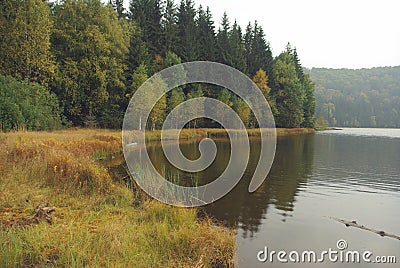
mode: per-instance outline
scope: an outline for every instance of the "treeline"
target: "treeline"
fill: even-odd
[[[308,74],[304,73],[296,49],[292,49],[289,44],[284,52],[274,58],[261,26],[257,22],[249,23],[244,32],[235,20],[232,24],[227,15],[223,16],[220,27],[216,30],[210,8],[195,8],[194,0],[183,0],[177,5],[171,0],[131,0],[129,10],[124,9],[122,0],[111,0],[107,5],[98,0],[68,0],[53,2],[38,0],[12,0],[1,1],[0,30],[0,74],[14,77],[27,85],[35,82],[57,96],[59,102],[50,104],[55,112],[60,105],[62,112],[58,116],[58,124],[70,124],[78,126],[94,126],[112,128],[120,128],[129,99],[147,78],[164,68],[183,62],[198,60],[215,61],[229,65],[248,75],[259,87],[269,102],[278,127],[313,127],[315,106],[314,87]],[[159,127],[167,114],[179,103],[191,98],[205,96],[219,99],[233,108],[249,128],[257,126],[250,108],[239,98],[228,90],[205,84],[194,84],[176,89],[166,95],[153,110],[148,127]],[[3,128],[15,127],[20,121],[8,116]],[[191,126],[212,127],[211,121],[198,120]],[[3,105],[0,120],[5,121],[3,114],[9,114]],[[30,129],[45,129],[29,125],[25,126]]]
[[[316,97],[317,103],[316,112],[317,116],[326,121],[331,126],[356,127],[385,127],[400,128],[400,66],[395,67],[383,67],[368,69],[350,70],[352,69],[326,69],[314,68],[308,71],[316,85]]]

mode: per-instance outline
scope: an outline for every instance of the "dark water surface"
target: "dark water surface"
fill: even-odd
[[[291,136],[278,138],[275,160],[267,179],[255,193],[248,193],[248,186],[258,160],[260,139],[251,139],[251,151],[250,162],[244,176],[237,186],[225,198],[203,208],[213,217],[237,230],[237,261],[239,267],[308,267],[314,265],[301,263],[295,265],[290,260],[285,264],[281,263],[275,258],[272,264],[269,259],[264,263],[257,260],[257,253],[267,247],[269,251],[303,251],[315,251],[318,257],[323,250],[338,250],[336,243],[341,239],[345,239],[349,247],[344,251],[370,251],[374,254],[369,258],[374,261],[376,256],[395,256],[398,264],[386,264],[382,267],[400,267],[400,241],[341,224],[328,217],[334,217],[357,222],[368,227],[400,235],[400,130],[360,129],[344,129],[339,131],[327,131],[309,135]],[[200,185],[204,184],[217,177],[222,173],[228,162],[230,154],[229,140],[216,140],[218,152],[215,162],[208,169],[196,175]],[[154,145],[147,148],[153,162],[162,173],[173,174],[177,172],[165,159],[161,147]],[[326,255],[324,263],[313,264],[319,267],[355,266],[360,267],[381,267],[377,264],[361,262],[360,264],[331,262]],[[195,159],[199,157],[198,143],[186,143],[179,145],[187,158]],[[193,179],[193,174],[179,173],[180,180]]]

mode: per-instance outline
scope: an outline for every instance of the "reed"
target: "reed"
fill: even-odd
[[[232,265],[235,243],[234,232],[214,225],[210,221],[198,219],[196,210],[171,207],[150,199],[133,184],[128,189],[126,180],[114,175],[97,159],[121,153],[121,133],[117,131],[90,129],[72,129],[53,132],[17,132],[0,134],[0,170],[2,175],[0,181],[0,262],[0,267],[40,267],[44,266],[67,267],[82,267],[86,266],[101,267],[227,267]],[[36,205],[44,201],[55,207],[55,211],[52,215],[52,225],[43,220],[37,224],[20,225],[21,220],[32,217]]]

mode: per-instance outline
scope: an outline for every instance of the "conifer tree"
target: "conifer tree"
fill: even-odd
[[[226,11],[223,15],[221,23],[221,27],[219,29],[217,36],[218,55],[217,58],[218,62],[225,64],[230,65],[232,61],[229,49],[230,49],[229,42],[229,35],[231,28],[229,20]]]
[[[273,93],[276,101],[276,107],[278,111],[278,115],[276,118],[276,124],[280,127],[300,127],[304,119],[303,104],[305,96],[301,83],[297,75],[295,65],[290,54],[287,52],[283,52],[277,57],[274,70],[275,87],[276,87]]]
[[[110,0],[109,2],[113,7],[117,13],[119,19],[125,19],[127,15],[126,16],[126,11],[123,5],[123,0]]]
[[[163,41],[162,18],[163,13],[162,12],[163,7],[160,0],[130,0],[130,19],[135,21],[141,30],[143,39],[146,43],[150,54],[153,58],[157,54],[161,53],[163,49]]]
[[[260,68],[264,70],[269,78],[268,84],[270,88],[274,88],[274,80],[273,75],[274,61],[269,43],[265,39],[265,35],[263,30],[261,26],[259,26],[256,20],[253,27],[250,22],[246,27],[246,31],[244,37],[244,45],[249,76],[253,77]]]
[[[167,0],[166,5],[163,23],[162,22],[164,34],[164,48],[163,52],[167,52],[169,51],[177,53],[179,49],[178,48],[178,43],[179,41],[177,23],[178,18],[177,15],[177,9],[173,0]]]
[[[215,61],[217,53],[216,49],[217,43],[215,33],[214,21],[212,20],[212,16],[208,6],[205,12],[200,4],[198,11],[198,16],[196,21],[198,41],[199,53],[198,60],[202,60]]]
[[[179,39],[179,50],[178,55],[182,58],[183,62],[193,61],[198,59],[198,41],[196,25],[195,21],[196,13],[193,0],[181,0],[178,13],[178,19],[177,23]]]
[[[232,27],[232,29],[229,35],[229,52],[231,55],[230,57],[231,61],[229,64],[233,67],[244,73],[247,73],[247,66],[245,54],[245,49],[243,41],[242,32],[240,27],[237,23],[236,21],[235,21]]]

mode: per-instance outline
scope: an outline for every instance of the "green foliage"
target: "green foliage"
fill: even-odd
[[[41,0],[1,1],[0,20],[0,73],[15,76],[18,80],[36,81],[49,87],[57,96],[64,115],[73,125],[82,126],[120,128],[130,98],[149,76],[167,67],[194,60],[217,61],[231,66],[254,78],[270,105],[280,127],[313,127],[315,103],[314,96],[314,85],[304,73],[296,50],[288,46],[287,56],[278,56],[275,61],[261,25],[249,23],[244,33],[235,20],[232,25],[225,12],[220,29],[216,32],[210,9],[201,6],[196,10],[194,0],[181,0],[178,8],[172,0],[131,0],[128,13],[124,8],[122,0],[67,0],[48,3]],[[254,116],[245,102],[229,91],[214,85],[190,84],[174,89],[161,99],[153,111],[149,122],[142,122],[141,128],[159,128],[165,115],[185,99],[205,96],[222,100],[236,111],[248,127],[257,126]],[[4,97],[1,101],[7,112],[8,129],[17,126],[26,119],[21,109]],[[174,74],[173,79],[155,80],[156,86],[165,87],[174,80],[185,80],[187,73],[183,67]],[[187,126],[216,126],[216,122],[196,119]],[[368,95],[356,101],[361,104],[369,101]],[[152,93],[142,97],[145,105]],[[331,111],[336,112],[335,105],[329,103]],[[378,115],[369,119],[380,121]],[[394,101],[385,99],[385,103]]]
[[[250,125],[251,111],[250,107],[249,107],[245,101],[236,96],[234,96],[233,101],[233,107],[234,109],[237,113],[241,120],[244,124],[246,127]]]
[[[52,86],[53,91],[57,93],[65,110],[66,117],[77,125],[82,125],[84,117],[89,116],[103,117],[105,111],[110,111],[122,104],[125,92],[124,73],[125,67],[124,58],[128,51],[129,40],[126,35],[127,27],[126,22],[119,20],[115,11],[109,6],[103,6],[100,1],[68,0],[55,7],[54,16],[55,25],[52,37],[52,47],[58,63],[57,75]],[[116,114],[106,114],[113,118]],[[107,122],[103,122],[102,126],[107,126]],[[118,118],[122,122],[121,113]]]
[[[154,106],[149,116],[149,123],[153,131],[157,127],[161,127],[166,115],[165,113],[166,111],[166,100],[166,95],[163,95]],[[161,89],[166,90],[167,86],[166,82],[163,80],[161,76],[158,75],[152,79],[151,83],[149,83],[149,88],[152,89],[157,88],[158,90]]]
[[[148,78],[147,72],[147,68],[145,65],[141,64],[135,71],[132,77],[131,94],[127,96],[130,97],[137,91],[137,90]]]
[[[170,112],[176,107],[180,104],[185,101],[185,95],[181,88],[174,88],[176,89],[172,89],[170,95],[167,99],[167,107],[168,113]],[[173,125],[169,127],[173,128],[178,129],[177,122],[180,118],[179,119],[180,114],[177,114],[176,117],[172,118]]]
[[[59,128],[62,126],[61,115],[61,111],[58,105],[58,99],[54,94],[49,92],[46,88],[36,83],[30,83],[26,81],[20,82],[9,76],[0,75],[0,130],[5,131],[16,129],[39,130],[50,130]]]
[[[123,0],[110,0],[110,3],[117,13],[119,19],[123,19],[126,18],[126,11],[123,5]]]
[[[187,93],[187,99],[199,98],[204,97],[204,93],[202,89],[202,85],[200,84],[193,84],[191,88],[193,89],[191,91]],[[203,113],[204,109],[204,103],[202,102],[196,102],[197,107],[193,107],[193,109],[187,112],[192,113],[192,117],[196,116],[200,113]],[[198,125],[202,124],[203,119],[194,119],[192,123],[189,124],[189,127],[193,126],[195,129]]]
[[[244,38],[244,43],[246,58],[247,60],[248,72],[251,77],[253,77],[259,69],[265,70],[267,75],[269,78],[269,85],[272,89],[274,86],[273,84],[274,80],[273,75],[274,61],[270,47],[269,43],[265,39],[265,35],[262,27],[258,25],[257,20],[252,27],[250,22],[246,28],[246,32]]]
[[[244,73],[247,73],[247,64],[245,54],[245,49],[243,43],[242,31],[240,27],[237,23],[236,21],[235,21],[229,34],[229,50],[231,62],[228,64],[235,68]]]
[[[198,60],[202,60],[215,61],[217,54],[217,39],[215,34],[215,30],[214,23],[210,9],[207,7],[206,11],[204,11],[201,5],[200,5],[196,22],[197,30],[199,55],[198,56]]]
[[[301,126],[307,128],[313,128],[315,124],[315,108],[316,104],[314,90],[315,92],[315,86],[308,74],[304,74],[306,75],[303,75],[302,84],[304,88],[305,98],[303,105],[304,115],[304,121],[303,121]]]
[[[193,0],[181,0],[177,17],[178,17],[177,23],[179,39],[179,44],[177,44],[180,52],[180,56],[183,60],[185,62],[197,60],[198,56],[198,39],[195,19],[196,15],[196,11],[194,7],[194,3]]]
[[[304,119],[303,103],[305,96],[301,83],[297,75],[295,65],[289,53],[283,51],[277,58],[275,65],[274,74],[276,89],[274,94],[276,101],[276,106],[279,112],[278,116],[276,118],[276,124],[280,127],[300,127]]]
[[[128,81],[127,80],[127,85],[133,82],[131,76],[136,68],[142,65],[150,66],[150,55],[146,44],[143,40],[142,32],[138,26],[132,21],[129,25],[129,32],[130,42],[129,49],[126,62],[127,64],[126,76]]]
[[[326,69],[314,68],[308,71],[316,86],[316,97],[317,101],[316,110],[317,117],[323,115],[330,126],[356,127],[400,127],[400,95],[399,91],[400,85],[400,66],[396,67],[386,67],[367,69],[354,70],[346,69]]]
[[[15,0],[10,0],[6,1],[1,1],[0,18],[0,72],[4,75],[11,75],[20,79],[27,79],[30,81],[35,81],[45,85],[50,80],[54,72],[54,62],[50,52],[50,34],[52,27],[52,23],[50,17],[49,7],[43,0],[27,0],[23,1]]]
[[[167,0],[166,5],[163,23],[164,37],[164,47],[165,51],[177,52],[177,45],[179,41],[178,33],[177,20],[178,22],[177,12],[177,8],[173,0]]]
[[[268,81],[269,79],[264,70],[260,69],[255,75],[253,78],[253,81],[261,91],[268,103],[273,114],[273,115],[277,116],[278,115],[278,111],[276,107],[276,104],[274,99],[271,95],[271,89],[268,85]],[[255,121],[254,114],[252,114],[252,121],[256,122]]]
[[[143,40],[145,40],[147,46],[152,57],[161,52],[163,48],[162,35],[163,37],[162,24],[162,10],[161,1],[157,0],[130,0],[130,19],[136,22],[138,26],[142,30]]]

